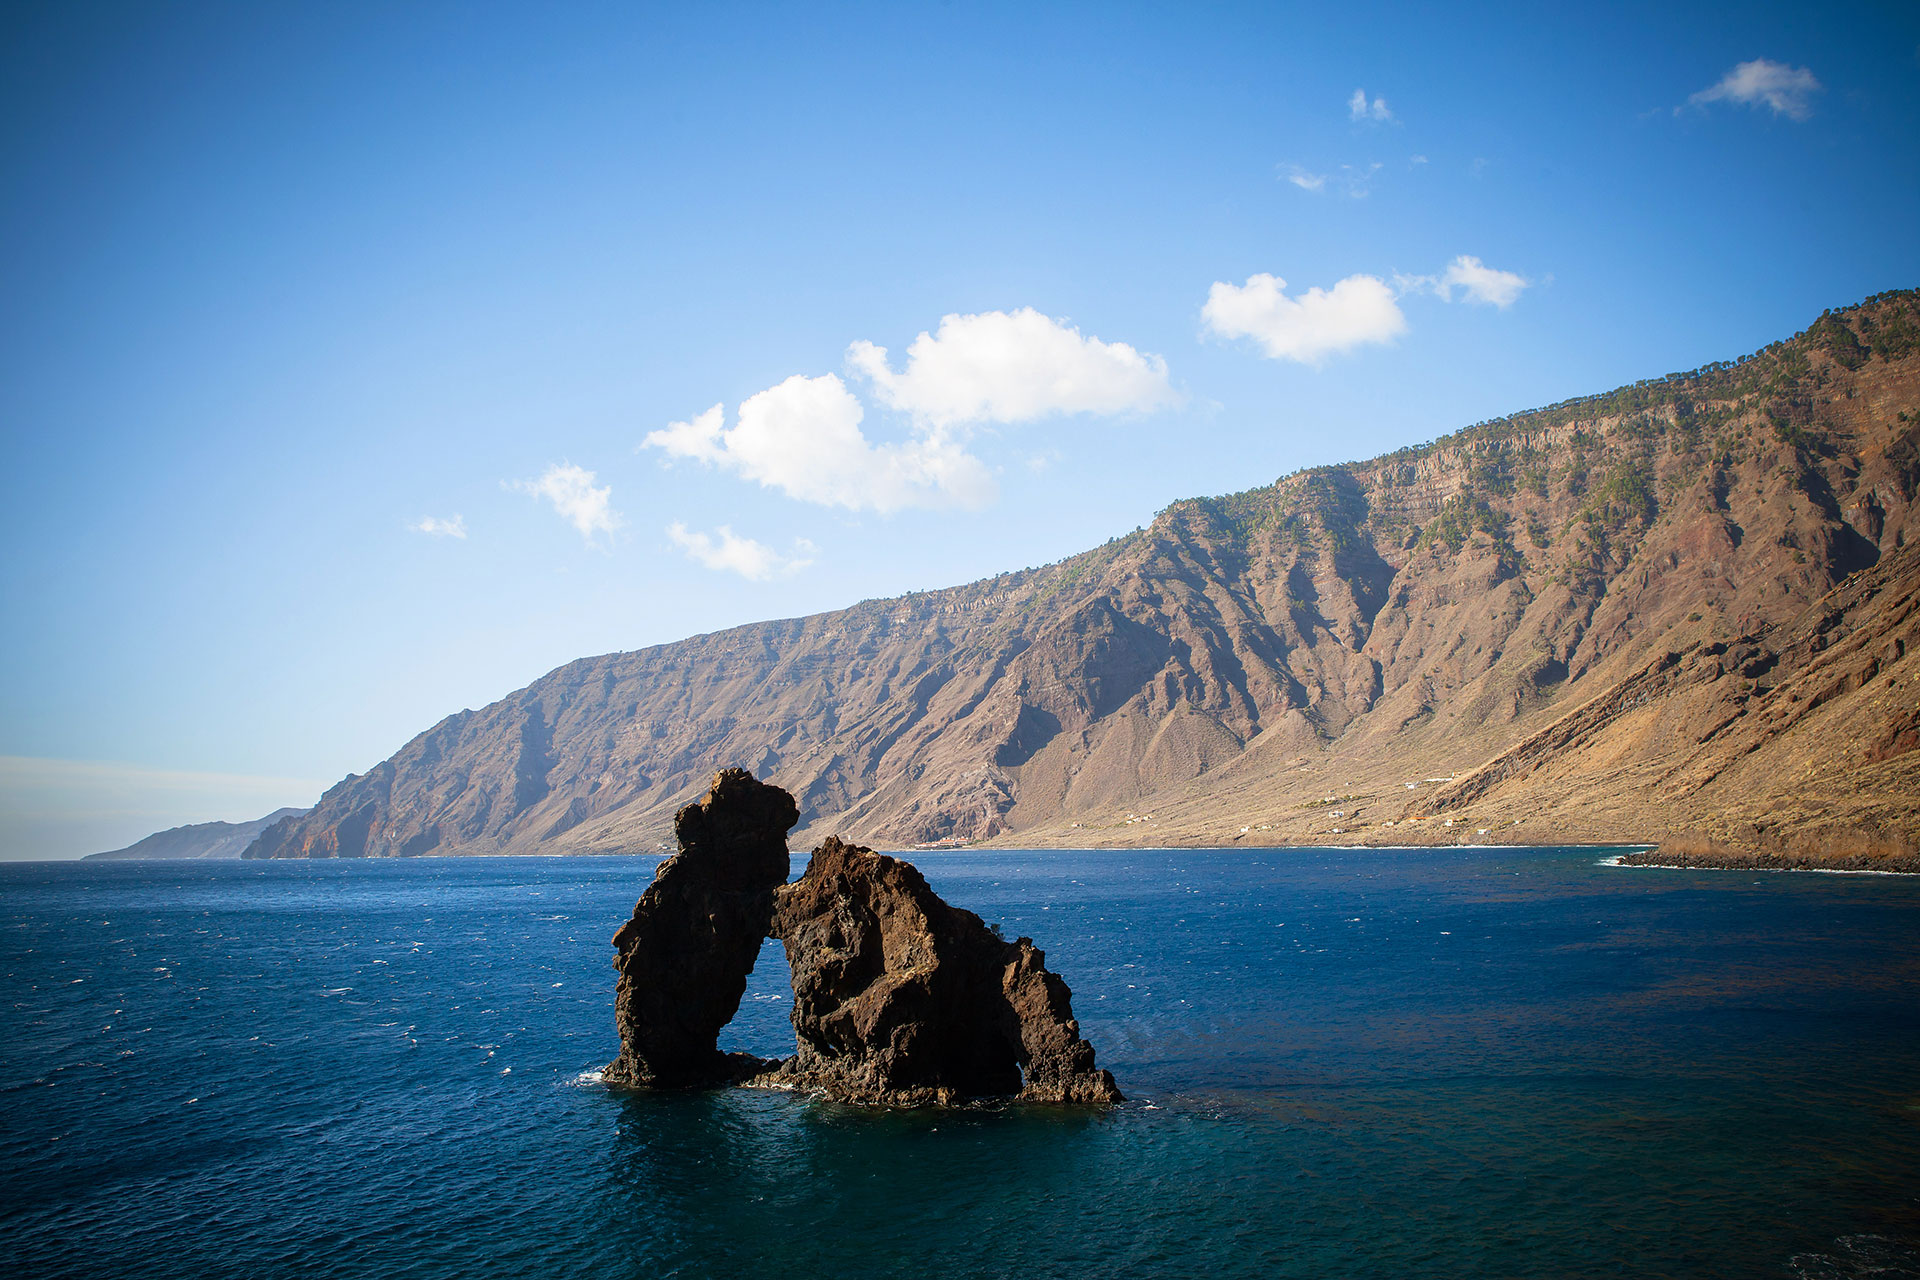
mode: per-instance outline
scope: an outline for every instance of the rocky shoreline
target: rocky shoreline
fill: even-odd
[[[1691,869],[1853,872],[1857,873],[1920,874],[1920,852],[1894,839],[1857,835],[1846,837],[1830,837],[1819,843],[1769,849],[1744,848],[1694,836],[1671,840],[1652,848],[1619,856],[1615,865]]]

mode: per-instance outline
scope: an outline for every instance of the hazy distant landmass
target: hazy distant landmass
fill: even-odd
[[[238,859],[261,831],[280,820],[304,814],[307,810],[289,807],[279,809],[259,819],[243,823],[211,822],[186,825],[155,833],[125,848],[87,855],[85,860],[206,859]]]
[[[573,662],[488,707],[448,717],[386,761],[262,832],[249,858],[589,852],[653,848],[720,766],[741,765],[795,793],[801,812],[796,848],[831,832],[885,847],[952,838],[1033,845],[1658,839],[1680,832],[1747,845],[1862,830],[1912,842],[1920,800],[1920,554],[1913,546],[1920,471],[1920,300],[1905,290],[1825,315],[1803,333],[1744,358],[1489,422],[1366,462],[1307,470],[1240,494],[1174,503],[1147,528],[1045,568]]]

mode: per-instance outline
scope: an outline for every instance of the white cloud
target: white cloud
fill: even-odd
[[[742,402],[734,428],[724,428],[724,408],[718,404],[691,421],[674,423],[645,437],[642,445],[728,469],[797,499],[824,505],[889,512],[908,507],[979,506],[992,499],[994,484],[984,465],[944,431],[926,427],[906,442],[875,445],[862,434],[863,407],[836,374],[813,378],[797,375]]]
[[[1208,329],[1223,338],[1253,338],[1269,357],[1318,366],[1328,355],[1344,352],[1365,344],[1389,342],[1407,329],[1392,288],[1374,276],[1359,274],[1339,280],[1330,291],[1315,287],[1296,297],[1285,296],[1285,281],[1267,273],[1252,275],[1242,287],[1219,281],[1212,285],[1202,315]]]
[[[1285,295],[1286,281],[1266,273],[1252,275],[1242,287],[1220,281],[1212,284],[1202,314],[1207,330],[1218,337],[1254,339],[1269,357],[1318,366],[1330,354],[1343,353],[1365,344],[1390,342],[1408,327],[1396,299],[1410,293],[1428,293],[1448,302],[1458,300],[1507,308],[1534,282],[1516,273],[1488,267],[1478,257],[1459,255],[1438,275],[1395,275],[1392,287],[1378,277],[1362,274],[1345,277],[1328,290],[1315,287],[1293,298]]]
[[[574,526],[584,539],[591,543],[598,533],[611,534],[623,525],[623,519],[610,506],[611,486],[595,486],[596,473],[569,463],[553,464],[538,480],[513,482],[507,487],[547,500],[558,514]]]
[[[1776,114],[1803,121],[1811,114],[1811,96],[1824,88],[1808,68],[1797,68],[1763,58],[1740,63],[1714,85],[1690,96],[1689,104],[1699,107],[1718,101],[1726,101],[1757,108],[1764,105]]]
[[[1170,385],[1165,360],[1124,343],[1102,341],[1028,307],[1016,311],[945,315],[935,333],[922,332],[907,349],[903,369],[891,367],[886,349],[862,340],[847,348],[847,369],[870,386],[872,399],[911,418],[907,440],[876,444],[863,433],[864,405],[839,375],[794,376],[743,401],[729,429],[723,404],[648,434],[640,446],[735,472],[804,502],[886,513],[909,507],[978,507],[992,500],[996,485],[987,467],[965,447],[972,427],[981,424],[1017,424],[1056,415],[1142,412],[1176,405],[1183,399]]]
[[[1383,98],[1375,97],[1370,102],[1364,89],[1356,89],[1348,100],[1350,119],[1355,122],[1367,122],[1382,123],[1390,121],[1394,118]]]
[[[1467,300],[1504,308],[1511,305],[1531,282],[1518,274],[1487,267],[1476,257],[1461,254],[1451,262],[1440,280],[1441,295],[1451,302],[1453,287],[1463,289]]]
[[[667,527],[666,532],[670,540],[685,551],[691,559],[709,569],[735,572],[750,580],[759,581],[790,575],[811,564],[816,547],[806,539],[795,539],[795,556],[784,556],[756,540],[735,535],[729,526],[722,524],[717,527],[717,538],[702,532],[688,530],[684,524],[677,521]]]
[[[467,530],[462,515],[456,513],[449,519],[427,516],[408,526],[409,530],[436,537],[450,537],[464,540],[467,536]]]
[[[1324,189],[1328,177],[1323,174],[1314,174],[1296,165],[1290,167],[1287,180],[1301,189],[1313,192],[1319,192]]]
[[[887,350],[865,340],[851,343],[846,356],[849,369],[870,381],[876,400],[936,428],[976,422],[1022,423],[1050,416],[1081,413],[1108,414],[1148,411],[1177,403],[1164,360],[1123,343],[1106,343],[1029,307],[1016,311],[944,316],[936,334],[922,332],[907,350],[905,368],[897,373],[889,366]]]

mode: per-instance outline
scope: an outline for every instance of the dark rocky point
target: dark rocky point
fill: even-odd
[[[812,1088],[839,1100],[900,1105],[945,1104],[972,1097],[1009,1095],[1050,1102],[1116,1102],[1122,1098],[1109,1072],[1096,1068],[1093,1047],[1080,1037],[1065,982],[1044,967],[1044,955],[1026,938],[1006,942],[973,913],[946,904],[911,864],[829,837],[813,854],[804,877],[779,891],[773,929],[787,950],[794,990],[793,1022],[800,1052],[761,1082]]]
[[[718,775],[708,796],[675,817],[682,852],[665,862],[619,934],[617,1016],[623,1051],[607,1072],[609,1082],[630,1086],[690,1087],[733,1082],[813,1090],[845,1102],[910,1106],[1009,1096],[1045,1102],[1105,1103],[1123,1100],[1109,1072],[1095,1067],[1093,1047],[1080,1037],[1067,988],[1028,938],[1006,941],[974,914],[946,904],[911,864],[830,837],[814,852],[804,877],[787,886],[785,835],[796,819],[790,795],[732,768]],[[735,1015],[763,938],[782,941],[792,971],[797,1055],[781,1063],[719,1052],[718,1032]]]

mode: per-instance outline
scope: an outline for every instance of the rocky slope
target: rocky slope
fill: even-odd
[[[238,859],[261,832],[278,821],[305,813],[300,809],[287,806],[259,819],[243,823],[211,822],[185,825],[152,834],[125,848],[85,856],[82,860]]]
[[[1242,494],[1173,504],[1146,529],[1044,569],[572,663],[488,707],[451,716],[365,775],[343,780],[311,812],[268,828],[250,858],[613,851],[653,848],[718,767],[744,765],[798,797],[802,843],[827,833],[892,846],[949,838],[1039,845],[1494,839],[1654,840],[1679,830],[1746,842],[1847,827],[1912,841],[1920,812],[1913,633],[1915,494],[1920,485],[1920,295],[1903,291],[1823,316],[1805,332],[1747,358],[1517,415],[1363,463],[1305,471]]]

